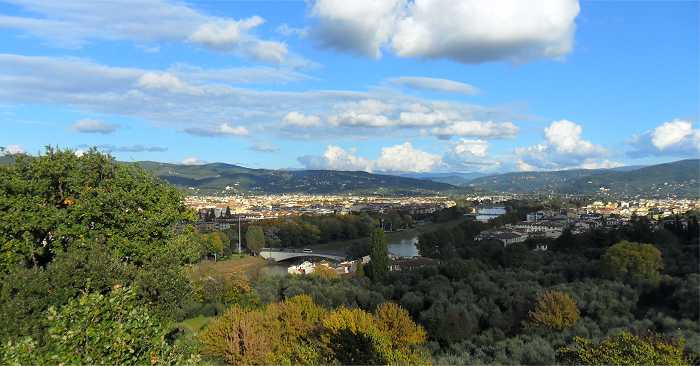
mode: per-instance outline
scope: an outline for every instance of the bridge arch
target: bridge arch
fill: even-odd
[[[268,248],[263,248],[260,252],[260,256],[265,259],[271,259],[277,262],[295,258],[306,257],[314,257],[328,259],[336,261],[342,261],[346,259],[345,257],[332,254],[328,253],[310,252],[304,252],[300,250],[280,250]]]

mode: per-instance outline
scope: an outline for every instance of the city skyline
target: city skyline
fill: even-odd
[[[391,1],[369,6],[360,2],[177,2],[157,1],[84,3],[70,2],[12,1],[0,1],[0,40],[0,122],[5,126],[0,142],[9,152],[39,153],[45,144],[80,150],[94,145],[122,160],[149,160],[189,164],[224,162],[257,168],[361,170],[384,173],[468,171],[495,172],[645,165],[700,156],[700,126],[698,122],[698,3],[542,1],[524,6],[507,0],[486,8],[481,2],[440,3],[435,1]],[[459,17],[463,22],[445,22],[446,14]]]

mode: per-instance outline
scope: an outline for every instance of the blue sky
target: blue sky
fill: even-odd
[[[608,167],[654,163],[700,156],[698,1],[661,2],[546,0],[526,3],[518,0],[480,1],[414,0],[360,1],[321,0],[304,2],[210,1],[78,1],[0,0],[0,143],[7,151],[37,153],[47,144],[81,151],[93,145],[123,160],[151,160],[192,164],[220,161],[258,168],[313,168],[383,172],[476,171],[488,172]]]

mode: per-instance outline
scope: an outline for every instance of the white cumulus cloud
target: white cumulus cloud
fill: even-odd
[[[582,127],[576,123],[566,120],[559,120],[551,123],[544,131],[547,142],[556,149],[557,153],[576,155],[587,155],[604,153],[605,149],[581,138]]]
[[[375,58],[381,57],[381,48],[390,38],[394,31],[395,25],[405,5],[405,0],[388,0],[384,1],[366,0],[320,0],[312,3],[311,15],[317,18],[320,23],[318,28],[312,29],[312,33],[325,47],[352,52]]]
[[[654,129],[651,135],[653,145],[660,150],[664,150],[683,141],[694,134],[693,126],[691,122],[676,119],[670,122],[666,122]]]
[[[469,171],[477,170],[481,171],[492,170],[499,167],[501,164],[499,161],[488,156],[489,142],[481,139],[466,139],[462,138],[458,140],[450,143],[448,150],[444,155],[443,160],[449,169],[458,171],[471,170]]]
[[[626,154],[633,158],[638,158],[650,156],[698,157],[700,154],[700,127],[696,126],[692,121],[681,119],[675,119],[663,123],[653,129],[642,134],[634,136],[631,141],[632,149]]]
[[[554,170],[579,168],[612,167],[619,163],[597,160],[609,154],[605,148],[582,138],[582,127],[574,122],[566,120],[552,121],[544,130],[545,142],[527,147],[519,147],[514,150],[518,160],[516,164],[519,170],[525,171],[536,170]]]
[[[572,51],[575,28],[575,20],[580,10],[578,0],[544,0],[532,1],[510,0],[415,0],[363,1],[317,0],[312,2],[311,15],[319,20],[313,33],[323,46],[379,58],[383,48],[389,47],[398,55],[404,57],[435,58],[445,58],[465,63],[477,63],[496,60],[507,60],[519,62],[540,58],[559,58]]]
[[[411,143],[407,142],[406,143],[382,148],[380,156],[375,160],[357,156],[354,150],[347,150],[340,147],[331,145],[327,147],[322,156],[303,156],[298,159],[306,168],[311,169],[345,170],[375,172],[427,172],[435,170],[442,165],[442,158],[438,155],[433,154],[414,148]]]
[[[375,169],[379,171],[394,172],[429,172],[434,170],[442,164],[442,158],[437,155],[422,151],[413,147],[411,143],[407,142],[406,143],[389,147],[382,148],[380,156],[375,163]]]

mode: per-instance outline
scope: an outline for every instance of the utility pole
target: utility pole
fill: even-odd
[[[238,218],[238,252],[240,255],[241,251],[241,217],[239,213]]]

